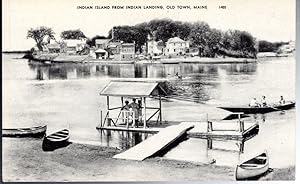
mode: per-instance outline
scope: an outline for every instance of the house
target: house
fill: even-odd
[[[293,41],[289,41],[288,43],[284,44],[278,48],[278,53],[289,54],[287,53],[292,53],[295,49],[295,42]]]
[[[189,47],[189,42],[183,40],[178,37],[172,37],[174,38],[170,38],[166,43],[165,53],[163,54],[168,55],[184,55]]]
[[[120,41],[110,41],[107,46],[107,50],[110,54],[111,55],[115,55],[120,54],[121,46],[122,42]]]
[[[100,48],[94,51],[95,53],[96,60],[97,59],[107,59],[108,57],[108,52],[105,50]]]
[[[53,44],[48,44],[47,46],[49,53],[59,53],[61,51],[61,47],[59,43],[51,43]]]
[[[106,49],[108,45],[111,40],[112,39],[96,39],[95,41],[95,45],[97,49]]]
[[[154,56],[161,55],[163,53],[164,49],[164,45],[163,41],[160,40],[160,41],[151,40],[147,42],[147,54],[151,55],[149,56]]]
[[[129,61],[129,60],[133,60],[135,57],[135,43],[123,43],[121,44],[120,53],[120,60]]]
[[[65,43],[65,46],[64,51],[68,53],[75,53],[80,51],[84,49],[85,45],[85,41],[84,40],[74,39],[64,39],[66,40],[61,41]]]

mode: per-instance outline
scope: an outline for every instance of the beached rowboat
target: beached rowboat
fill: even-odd
[[[236,172],[236,180],[248,180],[255,179],[265,173],[269,168],[269,160],[268,155],[266,150],[265,152],[247,161],[246,161],[239,165],[237,165]]]
[[[16,128],[6,129],[2,129],[2,136],[5,137],[31,137],[40,138],[44,136],[47,128],[47,125],[43,125],[45,126],[39,126],[27,128]]]
[[[266,113],[276,111],[288,110],[289,109],[293,108],[295,106],[295,102],[289,101],[284,104],[276,104],[271,106],[261,107],[252,107],[248,106],[240,107],[217,107],[231,112],[243,112],[245,114],[249,114]]]
[[[64,129],[49,135],[45,137],[44,138],[42,145],[43,150],[46,151],[52,151],[58,148],[66,146],[69,144],[69,131],[68,129]]]

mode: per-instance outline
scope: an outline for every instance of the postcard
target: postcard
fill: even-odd
[[[296,153],[296,16],[296,0],[245,1],[239,0],[166,0],[162,1],[126,0],[4,0],[2,8],[2,69],[2,181],[7,182],[59,182],[152,181],[295,181]]]

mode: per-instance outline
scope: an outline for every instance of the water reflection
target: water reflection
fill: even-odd
[[[29,62],[29,67],[36,75],[36,80],[45,80],[60,79],[64,80],[69,79],[100,78],[106,77],[113,78],[166,78],[171,79],[169,85],[167,85],[167,90],[171,96],[175,96],[180,100],[185,100],[199,103],[217,97],[220,86],[224,80],[229,80],[224,76],[239,72],[240,75],[253,75],[256,71],[256,64],[228,64],[224,65],[196,64],[134,64],[103,65],[101,64],[57,64],[45,65],[33,62]],[[176,73],[183,77],[179,79],[175,75]],[[232,81],[237,80],[233,78]],[[185,97],[183,99],[179,96]]]
[[[198,64],[147,64],[149,65],[141,64],[123,64],[113,65],[91,64],[56,64],[46,65],[34,62],[29,62],[29,66],[32,71],[36,73],[36,79],[39,80],[64,79],[78,79],[94,77],[105,77],[103,76],[122,78],[163,78],[174,77],[176,72],[185,77],[191,77],[197,79],[202,78],[203,74],[212,76],[216,76],[220,75],[218,71],[221,70],[225,70],[229,74],[239,73],[242,74],[253,74],[256,70],[256,64],[232,64],[220,65]]]
[[[121,148],[119,149],[125,150],[136,145],[145,140],[153,134],[145,133],[131,132],[121,131],[101,130],[99,130],[99,134],[100,142],[101,142],[103,146],[114,147]]]

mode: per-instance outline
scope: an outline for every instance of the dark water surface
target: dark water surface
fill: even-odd
[[[215,107],[219,106],[248,104],[251,98],[256,96],[259,100],[262,95],[266,96],[268,102],[277,102],[281,94],[288,100],[295,100],[295,58],[285,58],[269,61],[265,61],[254,64],[222,64],[218,65],[200,64],[150,64],[146,65],[138,64],[111,65],[91,64],[67,64],[43,65],[35,63],[28,63],[28,60],[20,59],[13,59],[21,55],[3,55],[2,65],[3,69],[3,127],[25,127],[43,124],[48,124],[47,134],[62,128],[71,128],[71,141],[107,146],[117,147],[125,150],[152,135],[109,131],[99,132],[94,128],[100,123],[100,110],[106,110],[106,98],[98,95],[102,88],[112,79],[127,78],[156,78],[170,79],[176,87],[173,91],[174,96],[187,96],[191,101],[174,100],[163,103],[163,120],[174,121],[206,121],[207,113],[210,120],[220,120],[229,114],[225,111]],[[207,140],[191,138],[181,143],[164,156],[168,158],[201,162],[213,159],[217,160],[216,164],[233,166],[239,162],[267,149],[270,154],[270,167],[283,167],[295,164],[295,109],[283,112],[274,112],[263,115],[252,116],[246,120],[251,122],[256,119],[260,125],[260,129],[258,135],[244,143],[243,153],[239,152],[240,142],[212,140],[212,148],[207,148]],[[157,106],[158,102],[150,98],[149,105]],[[113,97],[112,103],[117,106],[120,100]],[[176,73],[182,74],[182,80],[175,78]]]

